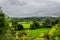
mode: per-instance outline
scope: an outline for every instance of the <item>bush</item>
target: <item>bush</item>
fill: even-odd
[[[12,35],[7,33],[8,34],[3,35],[3,37],[0,37],[0,40],[15,40],[15,39]]]
[[[53,27],[55,24],[55,22],[52,22]]]
[[[1,10],[0,12],[0,40],[2,40],[2,37],[7,33],[8,27],[8,23],[5,17],[5,15]]]
[[[58,24],[58,20],[59,19],[55,20],[55,24]]]
[[[30,29],[33,29],[40,28],[40,26],[38,22],[34,22],[34,23],[30,25]]]
[[[40,36],[46,40],[49,40],[49,34],[48,33],[44,33]]]
[[[49,33],[50,38],[51,40],[55,40],[57,36],[59,39],[60,37],[60,26],[58,25],[57,25],[53,27]]]
[[[18,24],[16,21],[12,21],[12,29],[13,27],[15,31]]]
[[[43,24],[44,28],[52,28],[52,25],[50,24]]]
[[[23,30],[23,28],[24,30],[23,25],[19,24],[18,26],[17,24],[17,30]]]
[[[52,21],[48,18],[46,18],[45,22],[43,24],[44,28],[52,28]]]

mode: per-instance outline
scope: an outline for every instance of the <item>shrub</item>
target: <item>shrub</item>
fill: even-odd
[[[49,33],[50,39],[51,40],[55,40],[57,36],[59,39],[60,37],[60,26],[58,25],[57,25],[53,27]]]
[[[33,29],[40,28],[40,26],[38,22],[34,22],[34,23],[30,25],[30,29]]]
[[[44,28],[52,28],[52,25],[50,24],[43,24]]]
[[[46,18],[45,22],[43,24],[44,28],[52,28],[52,23],[51,19],[47,18]]]
[[[8,24],[8,23],[4,13],[1,11],[0,12],[0,40],[2,40],[2,37],[7,33],[8,27],[7,28]]]
[[[3,35],[3,37],[0,37],[0,40],[15,40],[15,39],[11,34],[7,33],[8,34]]]
[[[18,26],[17,24],[17,30],[23,30],[23,28],[24,30],[23,25],[19,24]]]
[[[58,20],[59,19],[55,20],[55,24],[58,24]]]
[[[55,22],[52,22],[53,27],[55,24]]]
[[[12,28],[15,28],[12,30],[16,30],[16,28],[18,24],[16,21],[12,21]]]
[[[49,40],[49,34],[48,33],[44,33],[40,36],[46,40]]]

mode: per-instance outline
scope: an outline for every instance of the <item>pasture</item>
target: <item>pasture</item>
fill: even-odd
[[[29,30],[31,29],[23,30],[21,31],[27,33],[27,38],[28,40],[32,40],[36,38],[40,38],[43,34],[44,36],[44,33],[48,33],[49,32],[51,28],[38,28],[40,29]],[[24,28],[30,28],[30,25],[34,22],[29,21],[31,22],[19,22],[17,23],[23,25]],[[19,36],[19,40],[22,40],[22,36]],[[42,21],[38,23],[40,24],[41,26],[43,22]],[[12,23],[8,23],[10,24],[11,27],[12,25]],[[21,32],[20,30],[19,32]]]
[[[36,38],[39,38],[44,35],[44,34],[49,32],[50,30],[50,28],[39,28],[41,29],[29,30],[29,29],[24,31],[26,34],[27,32],[27,38],[28,40],[32,40]],[[20,35],[19,40],[22,40],[21,36]]]
[[[30,25],[34,22],[31,21],[27,22],[19,22],[17,23],[23,25],[24,28],[30,28]],[[43,21],[41,21],[38,23],[42,26]]]

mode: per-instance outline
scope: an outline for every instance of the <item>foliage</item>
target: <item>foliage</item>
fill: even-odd
[[[58,24],[58,19],[56,19],[55,22],[55,24]]]
[[[23,30],[24,29],[23,26],[24,25],[18,24],[17,26],[17,30]]]
[[[60,27],[57,23],[57,25],[54,26],[56,27],[53,27],[49,33],[50,37],[50,40],[55,40],[57,36],[59,39],[60,37]]]
[[[7,33],[4,35],[2,36],[4,37],[0,37],[0,40],[15,40],[15,39],[11,34]]]
[[[40,28],[40,26],[38,22],[34,22],[34,23],[30,25],[30,29],[33,29]]]
[[[46,18],[44,23],[43,24],[44,27],[47,28],[52,28],[52,22],[50,18]]]
[[[16,21],[12,21],[12,26],[14,29],[12,30],[16,30],[16,28],[18,24]]]
[[[0,40],[2,40],[1,36],[2,37],[4,37],[4,36],[7,32],[8,28],[7,25],[8,27],[8,22],[6,18],[4,13],[1,11],[0,14]]]
[[[40,36],[46,40],[49,40],[49,36],[48,32],[44,33]]]

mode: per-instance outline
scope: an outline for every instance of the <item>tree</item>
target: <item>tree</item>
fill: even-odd
[[[0,40],[2,40],[4,36],[7,32],[8,28],[7,26],[8,26],[7,20],[4,13],[1,11],[0,12]]]
[[[14,20],[12,20],[12,26],[13,30],[16,30],[16,28],[18,24],[18,22]]]
[[[43,22],[43,26],[48,28],[52,28],[52,22],[50,18],[46,18],[44,24]]]
[[[53,27],[55,24],[55,22],[53,20],[52,23]]]
[[[57,24],[53,27],[52,28],[49,33],[50,39],[51,40],[60,40],[60,18],[59,16],[58,23],[59,24]]]
[[[34,21],[33,24],[30,25],[30,29],[33,29],[40,28],[40,27],[39,23]]]
[[[60,17],[57,17],[56,21],[55,19],[55,24],[56,24],[60,23]]]
[[[20,36],[18,36],[21,29],[22,31],[24,29],[23,26],[24,25],[18,24],[18,22],[13,20],[12,23],[12,27],[15,29],[12,29],[16,32],[14,32],[16,39],[17,40],[18,40],[18,37]],[[19,32],[17,32],[18,30]],[[13,34],[13,33],[12,32],[12,34]]]
[[[58,20],[59,19],[55,20],[55,24],[58,24]]]
[[[23,30],[24,29],[23,26],[24,25],[18,24],[17,26],[17,30]]]

